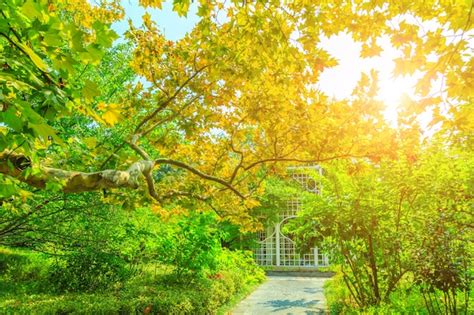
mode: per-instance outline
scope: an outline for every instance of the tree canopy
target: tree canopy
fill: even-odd
[[[191,32],[178,41],[168,41],[147,12],[140,27],[131,25],[125,35],[126,47],[112,46],[118,37],[110,25],[125,16],[119,1],[104,1],[94,5],[86,0],[38,1],[8,0],[1,3],[0,42],[1,83],[0,172],[2,202],[13,206],[35,196],[36,188],[69,193],[106,190],[104,200],[116,204],[150,203],[157,210],[177,202],[198,202],[202,207],[219,209],[222,215],[242,222],[249,218],[247,210],[259,204],[256,197],[263,192],[262,183],[267,175],[283,172],[288,163],[323,163],[334,159],[363,158],[376,162],[384,157],[395,158],[402,146],[406,155],[415,158],[420,141],[418,116],[425,111],[433,112],[431,126],[441,123],[451,133],[471,139],[473,118],[472,111],[472,5],[467,1],[444,2],[324,1],[316,4],[311,1],[197,1],[199,21]],[[348,34],[362,45],[361,57],[369,58],[380,53],[379,39],[386,38],[399,51],[394,75],[419,74],[415,99],[405,101],[400,113],[398,129],[392,128],[383,117],[384,104],[377,100],[377,71],[363,74],[351,97],[344,100],[329,99],[318,87],[321,72],[338,64],[321,43],[321,39],[342,33]],[[173,1],[174,10],[181,15],[187,15],[191,0]],[[145,8],[161,8],[162,1],[143,1],[139,4]]]

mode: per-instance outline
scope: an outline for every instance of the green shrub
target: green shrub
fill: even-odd
[[[22,292],[26,291],[34,293],[40,291],[44,288],[48,287],[48,281],[46,280],[49,266],[51,262],[46,255],[38,253],[19,250],[12,250],[0,248],[0,296],[14,296]]]
[[[253,285],[262,282],[265,278],[265,274],[262,268],[257,265],[256,264],[250,251],[235,251],[223,250],[220,259],[219,264],[221,270],[226,270],[230,271],[235,278],[236,285],[239,287],[243,285]]]
[[[330,279],[325,282],[324,288],[324,292],[326,299],[327,304],[330,314],[336,315],[337,314],[344,314],[349,312],[355,308],[355,303],[353,303],[349,292],[343,280],[342,273],[338,270],[335,275]]]
[[[190,212],[188,216],[184,216],[174,225],[170,226],[167,235],[161,236],[160,245],[158,248],[158,259],[160,262],[174,266],[177,274],[180,275],[186,274],[186,278],[192,275],[199,275],[207,271],[212,272],[216,270],[218,263],[218,258],[221,250],[220,241],[220,235],[219,231],[216,227],[217,220],[215,215],[211,213],[206,213]]]
[[[353,299],[344,281],[340,270],[336,270],[336,275],[326,282],[324,288],[324,292],[329,310],[330,314],[420,314],[436,314],[427,309],[422,292],[423,288],[418,285],[413,285],[412,279],[404,279],[396,290],[394,290],[387,300],[382,301],[378,306],[372,306],[364,309],[360,309]],[[471,314],[473,310],[468,308],[467,312],[461,309],[457,314]],[[438,291],[437,302],[441,304],[442,296]]]
[[[178,276],[169,266],[150,264],[141,266],[142,272],[134,275],[120,286],[109,285],[112,280],[123,281],[114,277],[102,278],[99,273],[110,274],[110,270],[121,271],[122,262],[114,265],[114,259],[105,254],[101,255],[92,251],[82,251],[67,256],[51,266],[57,268],[50,275],[35,280],[45,282],[49,279],[62,289],[69,291],[52,293],[49,287],[44,287],[42,291],[31,291],[29,286],[24,291],[8,296],[0,295],[0,309],[6,313],[25,314],[131,314],[148,312],[152,314],[216,314],[221,307],[264,279],[264,273],[255,263],[248,252],[235,252],[221,249],[217,255],[216,270],[212,273],[202,273],[198,276],[190,277],[184,274]],[[105,289],[91,293],[80,291],[88,291],[99,287],[91,281],[97,281]],[[9,277],[5,283],[13,283],[16,279]],[[40,260],[47,261],[45,256],[38,255]],[[17,270],[22,270],[23,265],[19,265]],[[24,285],[24,279],[17,284]],[[91,264],[96,267],[87,269]],[[3,290],[3,282],[0,286]]]
[[[44,259],[39,258],[38,254],[32,253],[23,253],[20,251],[1,250],[0,255],[0,275],[5,276],[10,276],[14,278],[19,281],[26,280],[33,280],[37,278],[40,273],[44,270]]]
[[[117,282],[121,282],[127,279],[129,275],[126,262],[121,258],[114,254],[99,251],[89,248],[68,254],[64,257],[57,260],[51,267],[49,278],[51,282],[58,291],[76,292],[80,291],[85,292],[91,292],[100,289],[104,289],[112,285]]]

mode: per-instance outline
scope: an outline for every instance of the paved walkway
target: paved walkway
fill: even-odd
[[[231,312],[232,315],[238,315],[289,314],[303,314],[307,315],[314,314],[325,314],[326,308],[323,291],[323,284],[329,278],[292,276],[267,276],[267,281],[260,286],[250,295],[238,304]]]

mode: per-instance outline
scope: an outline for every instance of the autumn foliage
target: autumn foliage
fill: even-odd
[[[263,221],[258,215],[269,178],[284,178],[288,165],[318,164],[329,169],[342,162],[350,178],[361,176],[361,167],[375,170],[400,160],[410,170],[426,159],[425,151],[435,143],[455,160],[472,153],[474,123],[473,98],[473,7],[471,1],[213,1],[173,0],[172,7],[179,16],[196,15],[199,20],[191,31],[176,41],[168,40],[150,12],[164,7],[161,0],[139,0],[138,5],[145,11],[139,24],[130,21],[128,30],[121,36],[114,31],[114,24],[126,17],[120,1],[56,0],[7,0],[0,3],[0,211],[0,244],[33,246],[24,227],[27,221],[61,198],[87,207],[86,195],[103,209],[130,210],[145,209],[167,224],[195,212],[216,213],[216,218],[209,225],[226,223],[243,233],[260,229]],[[349,98],[336,99],[325,94],[320,87],[322,73],[337,66],[338,61],[323,45],[324,40],[344,33],[361,46],[360,57],[368,60],[381,54],[388,44],[395,52],[393,77],[416,77],[413,93],[400,103],[396,127],[387,121],[384,112],[386,104],[377,97],[380,86],[377,67],[363,73]],[[34,246],[48,244],[51,233],[35,225]],[[411,180],[410,194],[419,187],[414,176]],[[379,292],[370,304],[378,304],[383,299]],[[472,191],[465,190],[466,199],[472,198]],[[375,180],[366,185],[378,186]]]

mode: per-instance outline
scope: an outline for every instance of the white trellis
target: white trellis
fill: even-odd
[[[266,228],[266,230],[257,234],[257,246],[254,251],[255,258],[257,263],[262,266],[293,267],[321,267],[329,265],[329,258],[317,246],[306,252],[299,252],[294,241],[282,232],[282,227],[290,220],[296,216],[302,205],[298,198],[288,199],[286,208],[281,210],[279,217],[279,222],[272,226]],[[299,182],[306,190],[317,194],[321,192],[321,188],[311,176],[311,172],[318,171],[321,175],[322,169],[318,166],[306,166],[304,167],[296,167],[290,168],[292,178]]]

